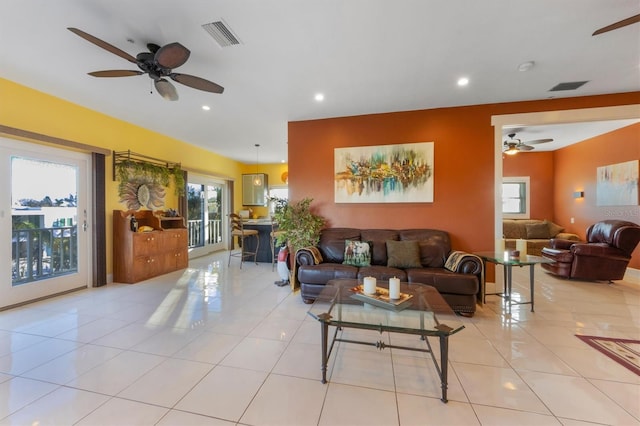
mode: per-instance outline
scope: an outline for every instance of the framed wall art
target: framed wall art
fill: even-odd
[[[401,203],[434,202],[434,142],[415,143],[347,148],[335,148],[334,153],[334,190],[336,203],[375,203],[386,202]]]
[[[596,195],[597,201],[597,206],[619,206],[638,205],[639,201],[638,195],[639,183],[639,159],[605,166],[597,167]]]

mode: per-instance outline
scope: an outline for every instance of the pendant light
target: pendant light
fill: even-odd
[[[259,173],[259,150],[260,144],[255,144],[256,150],[256,174],[253,181],[254,186],[261,186],[262,184],[262,179]]]

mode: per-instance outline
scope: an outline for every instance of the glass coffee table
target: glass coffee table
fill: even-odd
[[[308,313],[321,323],[322,383],[326,383],[327,364],[335,342],[353,343],[374,346],[380,349],[391,348],[430,353],[432,359],[441,381],[442,401],[447,403],[448,337],[465,328],[456,315],[435,288],[427,285],[415,283],[401,283],[400,288],[402,303],[392,301],[388,304],[376,297],[370,299],[357,288],[363,282],[353,279],[337,279],[329,281],[316,299]],[[418,335],[426,344],[426,349],[389,345],[382,341],[368,342],[344,339],[338,336],[338,331],[346,328],[377,330],[381,333],[389,332]],[[438,337],[440,349],[439,363],[429,343],[428,337]],[[385,282],[378,282],[379,294],[384,295],[389,284]],[[329,345],[329,326],[336,327],[333,337]]]
[[[506,252],[482,252],[474,254],[481,258],[485,264],[485,271],[487,262],[503,266],[504,278],[504,291],[497,293],[486,293],[484,282],[482,285],[483,287],[482,295],[484,304],[486,295],[497,295],[503,298],[509,305],[520,304],[531,304],[531,312],[534,312],[534,270],[536,264],[549,263],[555,262],[543,257],[531,255],[524,255],[517,259],[510,258]],[[512,269],[514,266],[519,267],[529,266],[529,274],[530,300],[526,302],[514,302],[512,299]]]

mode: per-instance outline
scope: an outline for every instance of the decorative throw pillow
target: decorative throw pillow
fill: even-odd
[[[351,265],[359,267],[366,266],[370,266],[371,258],[371,253],[370,246],[368,242],[364,242],[352,240],[345,240],[345,246],[344,259],[343,264]]]
[[[558,234],[564,231],[564,228],[550,221],[545,220],[546,224],[548,225],[549,231],[549,237],[552,238],[556,236]]]
[[[526,224],[526,234],[527,239],[546,239],[550,238],[549,226],[544,222],[539,223],[531,224]]]
[[[386,241],[388,259],[387,264],[388,267],[404,268],[418,268],[422,267],[420,260],[420,251],[419,242],[415,240],[397,241],[391,240]]]

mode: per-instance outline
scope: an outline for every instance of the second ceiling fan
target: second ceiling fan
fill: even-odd
[[[530,151],[536,149],[531,145],[551,142],[554,140],[551,138],[539,139],[522,142],[521,139],[515,138],[516,132],[508,134],[509,139],[504,141],[503,146],[503,153],[510,155],[513,155],[521,151]]]
[[[70,27],[70,31],[88,41],[128,61],[137,65],[140,70],[110,70],[90,72],[89,75],[96,77],[123,77],[147,74],[154,81],[154,85],[159,94],[165,99],[173,101],[178,100],[178,95],[174,86],[169,82],[167,78],[192,88],[213,93],[223,93],[223,87],[211,81],[195,76],[173,72],[173,69],[183,65],[190,56],[190,52],[187,48],[176,42],[161,46],[151,43],[147,44],[148,52],[141,52],[134,57],[120,49],[96,37],[76,28]]]

